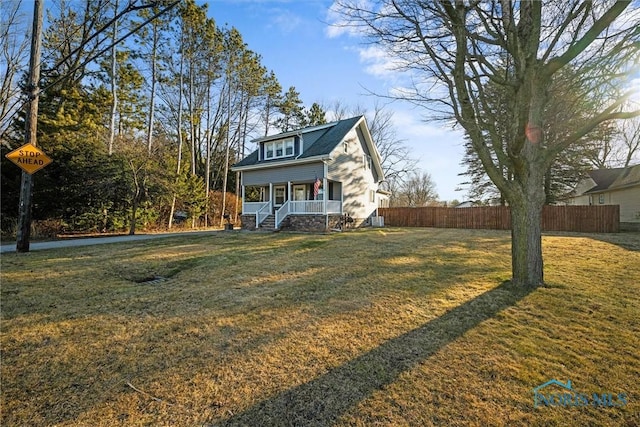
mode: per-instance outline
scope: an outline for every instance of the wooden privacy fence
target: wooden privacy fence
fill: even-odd
[[[383,216],[385,225],[390,226],[483,229],[511,229],[510,207],[504,206],[489,206],[487,207],[453,208],[441,207],[391,208],[378,208],[378,215]],[[603,233],[619,232],[619,205],[603,205],[601,206],[544,206],[542,216],[542,231],[604,232]]]

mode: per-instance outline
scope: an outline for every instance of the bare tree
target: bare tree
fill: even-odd
[[[621,156],[621,165],[624,167],[628,167],[635,161],[640,161],[640,118],[637,117],[633,119],[620,121],[619,126],[620,131],[619,136],[621,144],[620,145],[622,149]]]
[[[369,114],[365,114],[371,135],[375,142],[379,152],[386,181],[391,182],[396,181],[401,182],[409,175],[416,172],[418,160],[412,157],[410,149],[406,144],[406,142],[398,137],[396,127],[393,121],[393,112],[384,108],[381,104],[375,103],[373,111]]]
[[[392,194],[391,206],[416,207],[426,206],[435,202],[438,200],[438,195],[436,190],[436,186],[428,172],[420,172],[414,171],[398,186]]]
[[[640,116],[635,118],[626,120],[620,120],[610,124],[609,131],[602,140],[602,143],[592,159],[592,164],[598,168],[623,167],[627,167],[640,161]]]
[[[0,77],[2,81],[0,89],[0,141],[4,143],[14,115],[21,109],[23,100],[17,81],[20,70],[25,69],[28,56],[27,49],[30,37],[30,33],[25,34],[24,28],[28,27],[25,22],[26,18],[20,14],[21,1],[7,1],[0,2],[0,58],[0,62],[4,64],[1,68],[2,73]]]
[[[488,176],[504,195],[511,208],[512,228],[512,280],[516,285],[534,287],[544,283],[541,237],[541,212],[545,200],[544,174],[556,157],[605,121],[640,116],[640,110],[626,111],[622,108],[631,91],[613,100],[600,96],[607,87],[624,85],[638,60],[640,45],[637,41],[640,34],[640,11],[628,1],[604,2],[582,2],[577,0],[521,1],[496,0],[486,1],[442,0],[438,1],[388,0],[372,4],[348,0],[339,0],[345,23],[367,34],[395,60],[396,66],[412,72],[413,84],[397,96],[425,107],[438,118],[454,120],[464,129]],[[593,109],[564,140],[550,144],[545,137],[544,111],[552,95],[550,87],[553,76],[566,65],[574,67],[580,77],[570,84],[576,95],[593,100]],[[485,95],[485,88],[488,82],[504,87],[508,102],[509,139],[503,145],[502,134],[495,129],[496,118]],[[512,172],[510,179],[503,174],[504,166]]]

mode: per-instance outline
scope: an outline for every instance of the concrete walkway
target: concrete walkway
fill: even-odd
[[[70,239],[42,242],[34,242],[30,243],[30,251],[34,251],[52,249],[57,249],[71,247],[87,246],[101,244],[126,242],[146,240],[170,237],[175,237],[187,235],[194,236],[207,235],[223,231],[221,230],[210,230],[208,231],[186,231],[169,233],[155,234],[146,234],[102,237],[74,239]],[[16,243],[11,244],[2,244],[0,247],[0,253],[16,252]]]

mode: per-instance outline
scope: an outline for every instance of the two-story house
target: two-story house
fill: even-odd
[[[232,170],[241,172],[242,200],[242,229],[326,230],[337,227],[347,214],[356,226],[369,223],[376,214],[378,206],[385,203],[389,193],[380,190],[379,186],[384,177],[379,154],[368,129],[364,115],[326,124],[286,132],[257,139],[258,149],[233,166]]]

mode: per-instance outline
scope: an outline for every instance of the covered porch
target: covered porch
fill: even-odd
[[[278,229],[286,217],[292,215],[342,215],[342,186],[340,182],[324,179],[308,182],[271,183],[255,186],[242,186],[242,216],[255,215],[255,228],[259,227],[273,216],[273,227]]]

